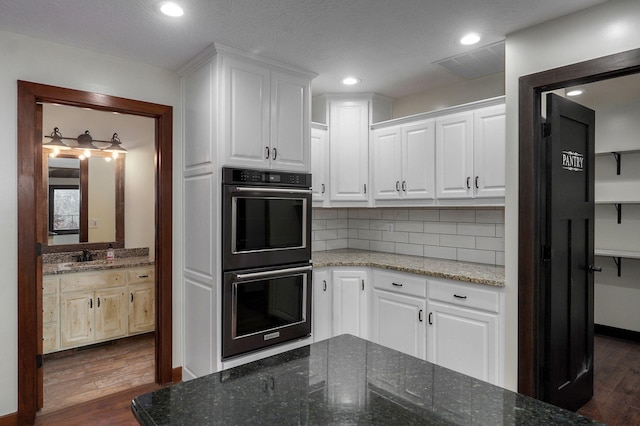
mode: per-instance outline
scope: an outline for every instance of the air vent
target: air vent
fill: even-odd
[[[468,79],[473,79],[504,71],[505,65],[505,42],[502,41],[486,46],[448,58],[433,62],[447,69],[455,74]]]

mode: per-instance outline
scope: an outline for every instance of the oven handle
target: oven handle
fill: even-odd
[[[300,272],[304,272],[312,270],[312,266],[306,266],[302,267],[298,267],[261,272],[249,273],[240,274],[236,274],[236,278],[240,280],[250,279],[264,277],[296,273]]]
[[[234,192],[252,192],[275,193],[280,193],[303,194],[311,194],[313,190],[309,189],[308,190],[298,189],[276,188],[255,187],[236,187]]]

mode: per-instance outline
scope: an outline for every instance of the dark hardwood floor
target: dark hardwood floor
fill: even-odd
[[[594,349],[594,396],[592,400],[580,409],[578,413],[612,426],[621,425],[640,425],[640,343],[600,335],[596,335]]]
[[[119,351],[121,357],[135,360],[149,355],[148,346],[151,345],[151,359],[153,359],[153,335],[127,341],[123,341],[113,347],[106,347],[91,349],[101,354],[92,356],[96,362],[102,365],[118,365],[115,376],[110,379],[96,379],[105,372],[89,373],[89,354],[81,353],[82,358],[73,357],[63,358],[64,362],[45,364],[50,370],[49,384],[45,384],[45,409],[37,416],[36,425],[138,425],[130,409],[131,401],[134,397],[160,388],[162,386],[153,383],[153,375],[133,373],[135,377],[122,378],[131,367],[127,368],[122,360],[118,361],[111,357]],[[579,410],[579,413],[612,426],[621,425],[640,425],[640,343],[597,335],[595,339],[594,380],[594,398]],[[67,394],[73,387],[78,391],[74,401],[81,401],[83,395],[92,397],[86,402],[74,402],[75,405],[63,403],[56,393]],[[79,383],[82,375],[86,383],[93,383],[87,392],[86,386]],[[58,399],[59,406],[51,405],[47,410],[47,397],[50,403]],[[87,364],[78,370],[74,373],[73,364]],[[142,366],[144,363],[132,361],[132,365]],[[54,374],[54,370],[56,365],[63,366]],[[99,386],[103,386],[101,390],[96,390]],[[77,362],[68,361],[75,358]],[[143,385],[140,380],[148,382]]]

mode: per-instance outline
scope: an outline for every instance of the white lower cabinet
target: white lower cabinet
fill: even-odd
[[[332,273],[332,309],[333,323],[332,332],[334,336],[342,334],[351,334],[368,340],[369,335],[368,330],[369,313],[367,274],[367,270],[339,269],[334,269]]]
[[[429,279],[427,289],[428,298],[427,302],[428,320],[427,343],[427,361],[497,385],[502,385],[503,379],[503,330],[500,320],[502,296],[499,291],[477,288],[477,286],[454,283],[449,280],[436,280]]]
[[[345,333],[356,335],[379,344],[484,381],[501,386],[504,379],[504,327],[503,323],[504,299],[503,289],[451,280],[397,272],[375,268],[370,269],[336,268],[326,267],[314,271],[313,298],[313,332],[314,342]],[[390,387],[397,378],[379,377]],[[412,393],[421,394],[425,390],[420,388]],[[409,386],[402,378],[397,382]],[[371,286],[366,278],[371,273]],[[397,373],[402,376],[401,368]]]
[[[424,359],[426,354],[426,298],[426,279],[414,276],[378,270],[373,270],[373,310],[371,320],[371,336],[373,341],[382,345],[416,357]]]

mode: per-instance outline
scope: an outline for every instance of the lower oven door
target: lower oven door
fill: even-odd
[[[310,335],[311,329],[311,304],[312,266],[307,264],[276,268],[247,270],[228,272],[224,273],[223,302],[223,338],[222,355],[223,359]]]

